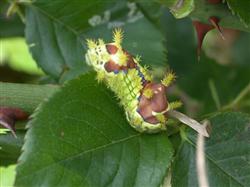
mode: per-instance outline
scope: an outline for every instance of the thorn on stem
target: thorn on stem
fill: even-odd
[[[195,28],[197,35],[198,41],[197,52],[198,62],[200,59],[201,49],[203,41],[205,36],[210,30],[214,29],[215,28],[211,25],[207,25],[209,24],[202,23],[199,21],[193,21],[193,24]]]
[[[15,122],[18,120],[24,120],[28,119],[28,114],[20,109],[16,108],[6,107],[0,107],[0,125],[1,125],[6,128],[9,129],[14,136],[15,137],[16,137],[15,130]]]
[[[209,21],[214,27],[215,28],[218,30],[223,40],[225,40],[225,38],[223,34],[222,28],[220,27],[219,22],[220,21],[219,18],[218,18],[214,16],[213,16],[209,18]]]

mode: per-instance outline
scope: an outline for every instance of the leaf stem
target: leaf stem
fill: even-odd
[[[227,105],[222,108],[224,110],[232,109],[236,107],[239,103],[246,95],[250,93],[250,83],[248,83],[248,84],[238,95],[231,103]]]
[[[221,104],[217,90],[215,86],[215,84],[213,80],[211,79],[210,78],[209,82],[208,82],[212,97],[215,103],[217,110],[220,110],[221,108]]]

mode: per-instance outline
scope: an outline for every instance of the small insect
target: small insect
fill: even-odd
[[[133,57],[129,52],[122,48],[121,44],[123,37],[122,29],[115,29],[113,35],[113,42],[109,43],[105,43],[102,39],[96,41],[88,39],[87,44],[89,49],[86,54],[86,60],[89,65],[92,66],[97,73],[97,81],[104,81],[109,88],[115,93],[119,99],[121,104],[124,108],[129,124],[139,132],[156,133],[167,129],[166,128],[168,118],[168,112],[173,110],[181,106],[181,102],[175,102],[169,103],[166,96],[166,88],[168,88],[175,79],[174,73],[168,72],[160,83],[155,83],[152,78],[152,76],[146,67],[140,66],[140,56]]]

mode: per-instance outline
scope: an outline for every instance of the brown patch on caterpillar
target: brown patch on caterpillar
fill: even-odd
[[[128,69],[132,69],[136,67],[136,64],[132,55],[130,55],[127,51],[123,49],[123,51],[127,56],[127,60],[126,65]]]
[[[137,66],[133,58],[129,53],[124,50],[124,52],[127,56],[126,66],[125,64],[125,66],[121,66],[114,61],[110,59],[107,63],[105,63],[104,67],[107,72],[116,72],[122,70],[126,70],[135,68]]]
[[[108,53],[113,55],[117,53],[116,52],[118,51],[118,48],[114,45],[110,44],[106,44],[106,48]]]
[[[136,67],[136,63],[135,63],[133,58],[130,54],[128,57],[127,66],[128,69],[132,69]]]
[[[166,88],[163,84],[157,83],[149,83],[145,86],[144,90],[147,89],[151,89],[153,94],[150,98],[142,94],[141,95],[141,96],[138,107],[138,112],[143,118],[146,122],[154,124],[159,123],[159,121],[153,114],[153,112],[160,113],[165,111],[168,107],[168,102],[166,96]]]
[[[117,64],[112,60],[111,59],[106,63],[105,63],[104,67],[107,72],[111,72],[120,71],[121,70],[121,66]]]

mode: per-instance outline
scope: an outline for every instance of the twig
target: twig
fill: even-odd
[[[197,140],[196,161],[196,166],[197,170],[198,182],[200,187],[209,187],[209,185],[206,170],[205,156],[204,147],[204,141],[205,139],[203,135],[202,134],[198,134]],[[206,127],[206,122],[204,124]]]
[[[169,115],[169,116],[174,118],[177,119],[183,123],[187,125],[199,133],[206,137],[209,137],[209,134],[207,130],[207,126],[205,125],[200,124],[200,123],[193,119],[189,117],[184,114],[174,110],[171,110],[166,113]]]
[[[208,82],[212,97],[215,103],[217,109],[220,110],[221,108],[221,103],[219,98],[218,93],[213,80],[209,80],[209,82]]]
[[[225,110],[233,108],[235,108],[239,103],[246,95],[250,93],[250,83],[248,83],[248,84],[238,95],[231,103],[223,107],[222,109]]]

